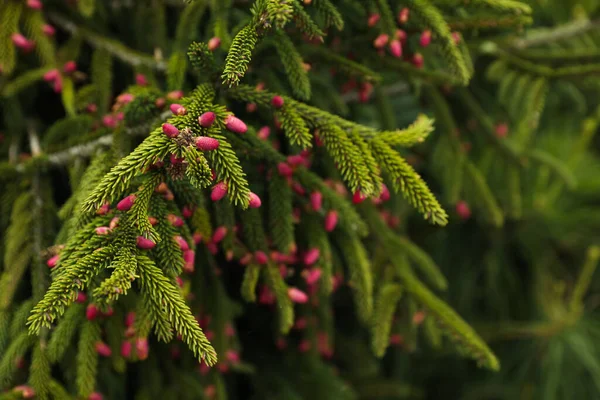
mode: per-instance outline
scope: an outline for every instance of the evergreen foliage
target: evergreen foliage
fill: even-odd
[[[0,11],[0,400],[22,398],[53,399],[142,399],[158,397],[182,399],[398,399],[402,398],[511,399],[588,399],[600,397],[600,332],[596,307],[598,285],[594,273],[600,260],[600,178],[598,85],[600,33],[598,1],[460,0],[157,0],[129,1],[3,0]]]

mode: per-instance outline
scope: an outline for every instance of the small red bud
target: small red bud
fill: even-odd
[[[173,104],[171,104],[170,107],[171,112],[175,115],[180,116],[187,114],[187,112],[186,108],[179,104],[175,103]]]
[[[143,74],[137,74],[135,78],[136,82],[137,85],[141,86],[145,86],[149,83],[148,82],[146,78]]]
[[[42,28],[42,31],[44,35],[49,36],[54,36],[56,31],[54,27],[53,26],[48,24],[44,24]]]
[[[215,122],[216,116],[215,112],[210,111],[202,114],[198,117],[198,121],[200,126],[204,128],[208,128],[212,126],[212,124]]]
[[[322,196],[321,192],[315,191],[310,194],[310,200],[311,206],[314,211],[320,211],[322,207],[322,200],[323,196]]]
[[[431,32],[430,30],[426,30],[421,33],[421,34],[419,42],[421,47],[427,47],[430,45],[431,41]]]
[[[280,162],[277,166],[279,174],[284,177],[290,177],[293,175],[293,171],[292,167],[288,164],[284,162]]]
[[[97,318],[100,313],[98,308],[94,305],[93,304],[89,304],[86,309],[86,318],[91,321]]]
[[[205,136],[201,136],[196,139],[196,147],[201,151],[211,151],[216,150],[219,146],[220,142],[217,139]]]
[[[262,203],[260,197],[254,193],[252,192],[250,192],[249,197],[249,207],[252,208],[258,208],[260,207]]]
[[[77,65],[75,61],[71,60],[69,61],[67,61],[63,66],[63,72],[66,74],[71,74],[77,70]]]
[[[189,245],[188,243],[182,236],[178,235],[179,236],[175,236],[175,240],[178,244],[180,248],[182,251],[186,251],[189,250]]]
[[[396,58],[400,58],[402,55],[402,46],[400,40],[396,39],[395,39],[390,42],[389,47],[390,52],[392,56]]]
[[[373,43],[374,47],[378,49],[382,48],[387,44],[389,40],[389,36],[386,34],[380,34],[374,41]]]
[[[142,236],[138,236],[136,242],[137,247],[144,250],[148,250],[154,248],[156,244],[156,243],[150,239],[146,238]]]
[[[254,253],[254,257],[257,263],[261,265],[264,265],[268,263],[268,256],[262,251],[257,251]]]
[[[257,137],[262,140],[266,140],[269,138],[271,131],[270,127],[268,126],[262,126],[257,133]]]
[[[212,37],[208,42],[208,48],[210,51],[214,51],[215,50],[219,47],[221,43],[221,39],[218,37]]]
[[[51,69],[43,75],[43,77],[44,81],[48,82],[52,82],[56,80],[59,76],[59,71],[56,69]]]
[[[408,21],[410,12],[409,8],[405,7],[403,8],[402,8],[398,14],[398,21],[400,24],[404,24]]]
[[[179,134],[179,130],[173,125],[168,123],[164,123],[162,126],[162,130],[165,135],[170,138],[173,138],[178,136]]]
[[[310,248],[305,254],[303,260],[305,265],[309,266],[315,264],[319,258],[320,256],[320,250],[317,248]]]
[[[456,205],[456,211],[460,218],[464,220],[465,220],[469,219],[471,215],[471,211],[469,205],[464,201],[459,201]]]
[[[49,259],[48,259],[46,263],[49,268],[53,268],[57,265],[59,258],[59,254],[55,255]]]
[[[133,205],[137,197],[135,194],[131,194],[123,199],[117,204],[116,208],[120,211],[128,211]]]
[[[225,119],[226,128],[232,132],[240,134],[242,134],[246,133],[248,128],[244,122],[238,118],[232,115],[230,115]]]
[[[223,226],[218,226],[220,227],[216,228],[213,234],[211,241],[212,243],[216,244],[220,242],[224,239],[227,234],[227,227]]]
[[[27,0],[27,7],[31,9],[37,10],[41,10],[43,7],[43,6],[40,0]]]
[[[211,200],[216,202],[224,198],[227,193],[227,186],[225,182],[221,181],[214,186],[211,191]]]
[[[288,287],[288,295],[292,302],[296,303],[303,304],[308,302],[308,295],[304,292],[299,289],[294,287],[290,287],[289,289]]]
[[[274,108],[278,109],[282,108],[284,104],[284,100],[282,96],[277,95],[272,97],[271,103]]]
[[[330,210],[326,215],[324,224],[326,232],[332,232],[335,228],[338,222],[338,213],[334,210]]]
[[[381,17],[380,14],[374,13],[376,14],[371,14],[368,19],[368,26],[371,27],[375,26],[379,21]]]

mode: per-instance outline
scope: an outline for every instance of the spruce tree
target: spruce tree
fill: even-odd
[[[0,12],[0,399],[260,399],[592,399],[600,397],[600,323],[597,316],[598,284],[593,275],[600,258],[600,159],[598,143],[600,72],[600,0],[5,0]]]

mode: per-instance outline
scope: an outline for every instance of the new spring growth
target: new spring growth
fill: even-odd
[[[208,128],[211,127],[214,122],[216,118],[216,116],[214,112],[209,111],[204,113],[198,117],[198,121],[200,126],[204,128]]]
[[[201,136],[196,139],[196,147],[201,151],[209,151],[216,150],[219,146],[219,141],[216,139],[209,137],[205,136]]]
[[[135,194],[131,194],[120,201],[116,206],[117,210],[122,211],[128,211],[133,205],[135,201],[137,196]]]

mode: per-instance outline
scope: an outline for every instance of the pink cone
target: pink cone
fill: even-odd
[[[195,266],[195,251],[191,250],[188,250],[183,253],[184,267],[185,268],[183,268],[185,272],[190,273],[194,272]]]
[[[168,222],[174,227],[180,227],[184,225],[184,222],[182,218],[174,214],[168,214],[167,217]]]
[[[170,109],[173,114],[180,116],[187,114],[187,112],[186,108],[179,104],[175,103],[170,105]]]
[[[218,37],[212,37],[208,42],[208,48],[210,51],[214,51],[215,50],[219,47],[221,43],[221,39]]]
[[[149,83],[148,82],[146,78],[143,74],[137,74],[135,78],[136,82],[137,85],[141,86],[145,86]]]
[[[14,45],[19,48],[24,50],[29,48],[30,46],[30,42],[26,37],[21,34],[17,33],[13,33],[15,34],[12,34],[11,39]]]
[[[320,278],[322,274],[322,270],[318,268],[308,270],[305,276],[305,280],[308,286],[309,285],[310,286],[315,284]]]
[[[268,256],[262,251],[257,251],[254,253],[254,257],[257,263],[261,265],[264,265],[268,263]]]
[[[106,226],[102,226],[100,227],[96,227],[95,229],[95,233],[98,235],[108,235],[111,231],[112,230],[108,227]]]
[[[184,97],[183,91],[179,90],[175,90],[173,91],[172,91],[167,94],[167,98],[171,100],[178,100]]]
[[[201,151],[211,151],[216,150],[219,146],[220,143],[217,139],[205,136],[201,136],[196,139],[196,147]]]
[[[388,187],[384,184],[382,184],[382,188],[380,196],[380,200],[384,202],[389,200],[391,197],[390,191],[389,191]]]
[[[87,296],[85,293],[81,292],[77,292],[77,296],[76,297],[75,302],[81,304],[85,303],[87,300]]]
[[[211,111],[204,113],[198,117],[198,121],[200,126],[204,128],[208,128],[212,126],[215,121],[216,117],[215,113]]]
[[[44,35],[49,36],[54,36],[56,31],[54,27],[53,26],[48,24],[44,24],[42,28],[42,31]]]
[[[120,211],[128,211],[133,205],[137,197],[135,194],[131,194],[123,199],[117,204],[116,208]]]
[[[431,32],[430,30],[426,30],[421,33],[421,34],[419,42],[421,47],[427,47],[430,45],[431,41]]]
[[[104,357],[108,357],[112,354],[112,350],[111,349],[106,343],[102,342],[96,342],[95,347],[96,351],[99,355]]]
[[[77,70],[77,65],[75,61],[71,60],[69,61],[67,61],[63,66],[63,72],[66,74],[71,74]]]
[[[403,8],[402,8],[398,14],[398,21],[400,24],[404,24],[408,21],[410,12],[409,8],[405,7]]]
[[[178,136],[179,134],[179,130],[173,125],[168,123],[164,123],[162,126],[162,130],[165,135],[170,138],[173,138]]]
[[[15,393],[20,393],[21,398],[26,399],[30,399],[35,397],[36,393],[34,388],[30,386],[26,385],[19,385],[15,387],[11,390]]]
[[[262,140],[266,140],[269,138],[271,131],[270,127],[268,126],[262,126],[257,133],[257,137]]]
[[[145,238],[142,236],[138,236],[137,239],[137,244],[136,242],[137,247],[144,250],[148,250],[154,248],[156,244],[156,243],[151,240],[152,239]]]
[[[389,36],[386,34],[381,34],[374,40],[373,45],[375,48],[380,49],[384,47],[388,42],[389,40]]]
[[[226,128],[232,132],[240,134],[242,134],[246,133],[248,128],[247,127],[245,123],[240,119],[232,115],[230,115],[225,119]]]
[[[325,230],[328,232],[332,232],[335,228],[337,226],[338,220],[338,214],[335,210],[331,210],[326,214],[325,218],[324,223]]]
[[[320,256],[320,250],[317,248],[310,248],[305,254],[303,260],[305,265],[309,266],[315,264],[319,258]]]
[[[27,7],[31,9],[37,10],[41,10],[43,7],[43,6],[40,0],[27,0]]]
[[[415,53],[411,61],[414,66],[419,69],[421,69],[422,68],[424,64],[424,60],[423,56],[419,53]]]
[[[121,345],[121,351],[120,349],[121,355],[125,358],[129,358],[131,357],[132,347],[132,343],[129,341],[124,341]]]
[[[252,192],[250,192],[249,197],[249,207],[252,208],[258,208],[260,207],[262,203],[260,197],[254,193]]]
[[[56,69],[52,69],[45,73],[43,76],[44,81],[48,82],[52,82],[56,80],[59,76],[59,71]]]
[[[86,309],[86,319],[91,321],[97,318],[100,313],[98,309],[95,305],[91,304],[89,304]]]
[[[400,58],[402,55],[402,46],[400,40],[396,39],[395,39],[390,42],[389,47],[390,52],[392,56],[396,58]]]
[[[46,263],[49,268],[54,268],[57,264],[59,260],[59,254],[55,255],[49,259],[48,259]]]
[[[359,191],[358,191],[354,193],[352,200],[353,203],[356,204],[362,203],[367,198]]]
[[[272,106],[277,109],[278,109],[282,108],[284,104],[284,98],[278,95],[274,95],[271,101]]]
[[[134,325],[136,316],[135,312],[128,312],[126,315],[124,323],[126,327],[131,327]]]
[[[322,207],[322,199],[323,197],[321,192],[315,191],[310,194],[310,200],[311,206],[314,211],[320,211]]]
[[[137,338],[135,342],[135,345],[137,356],[140,360],[144,360],[148,357],[149,349],[148,342],[146,338]]]
[[[216,228],[213,234],[211,242],[215,244],[219,243],[220,242],[224,239],[227,234],[227,228],[224,226],[218,226],[220,227]]]
[[[379,21],[381,17],[380,14],[376,13],[370,15],[367,22],[368,22],[368,26],[371,27],[375,26]]]
[[[284,177],[290,177],[293,175],[293,171],[292,167],[288,164],[284,162],[280,162],[277,166],[279,174]]]
[[[103,400],[103,395],[98,392],[92,392],[88,398],[88,400]]]
[[[464,201],[459,201],[456,205],[456,211],[460,218],[464,220],[465,220],[469,219],[471,215],[471,211],[469,205]]]
[[[214,186],[211,191],[211,200],[216,202],[217,201],[221,200],[227,193],[227,186],[225,182],[221,181]]]
[[[289,289],[288,287],[288,295],[292,302],[302,304],[307,303],[309,298],[307,294],[299,289],[294,287],[290,287]]]

